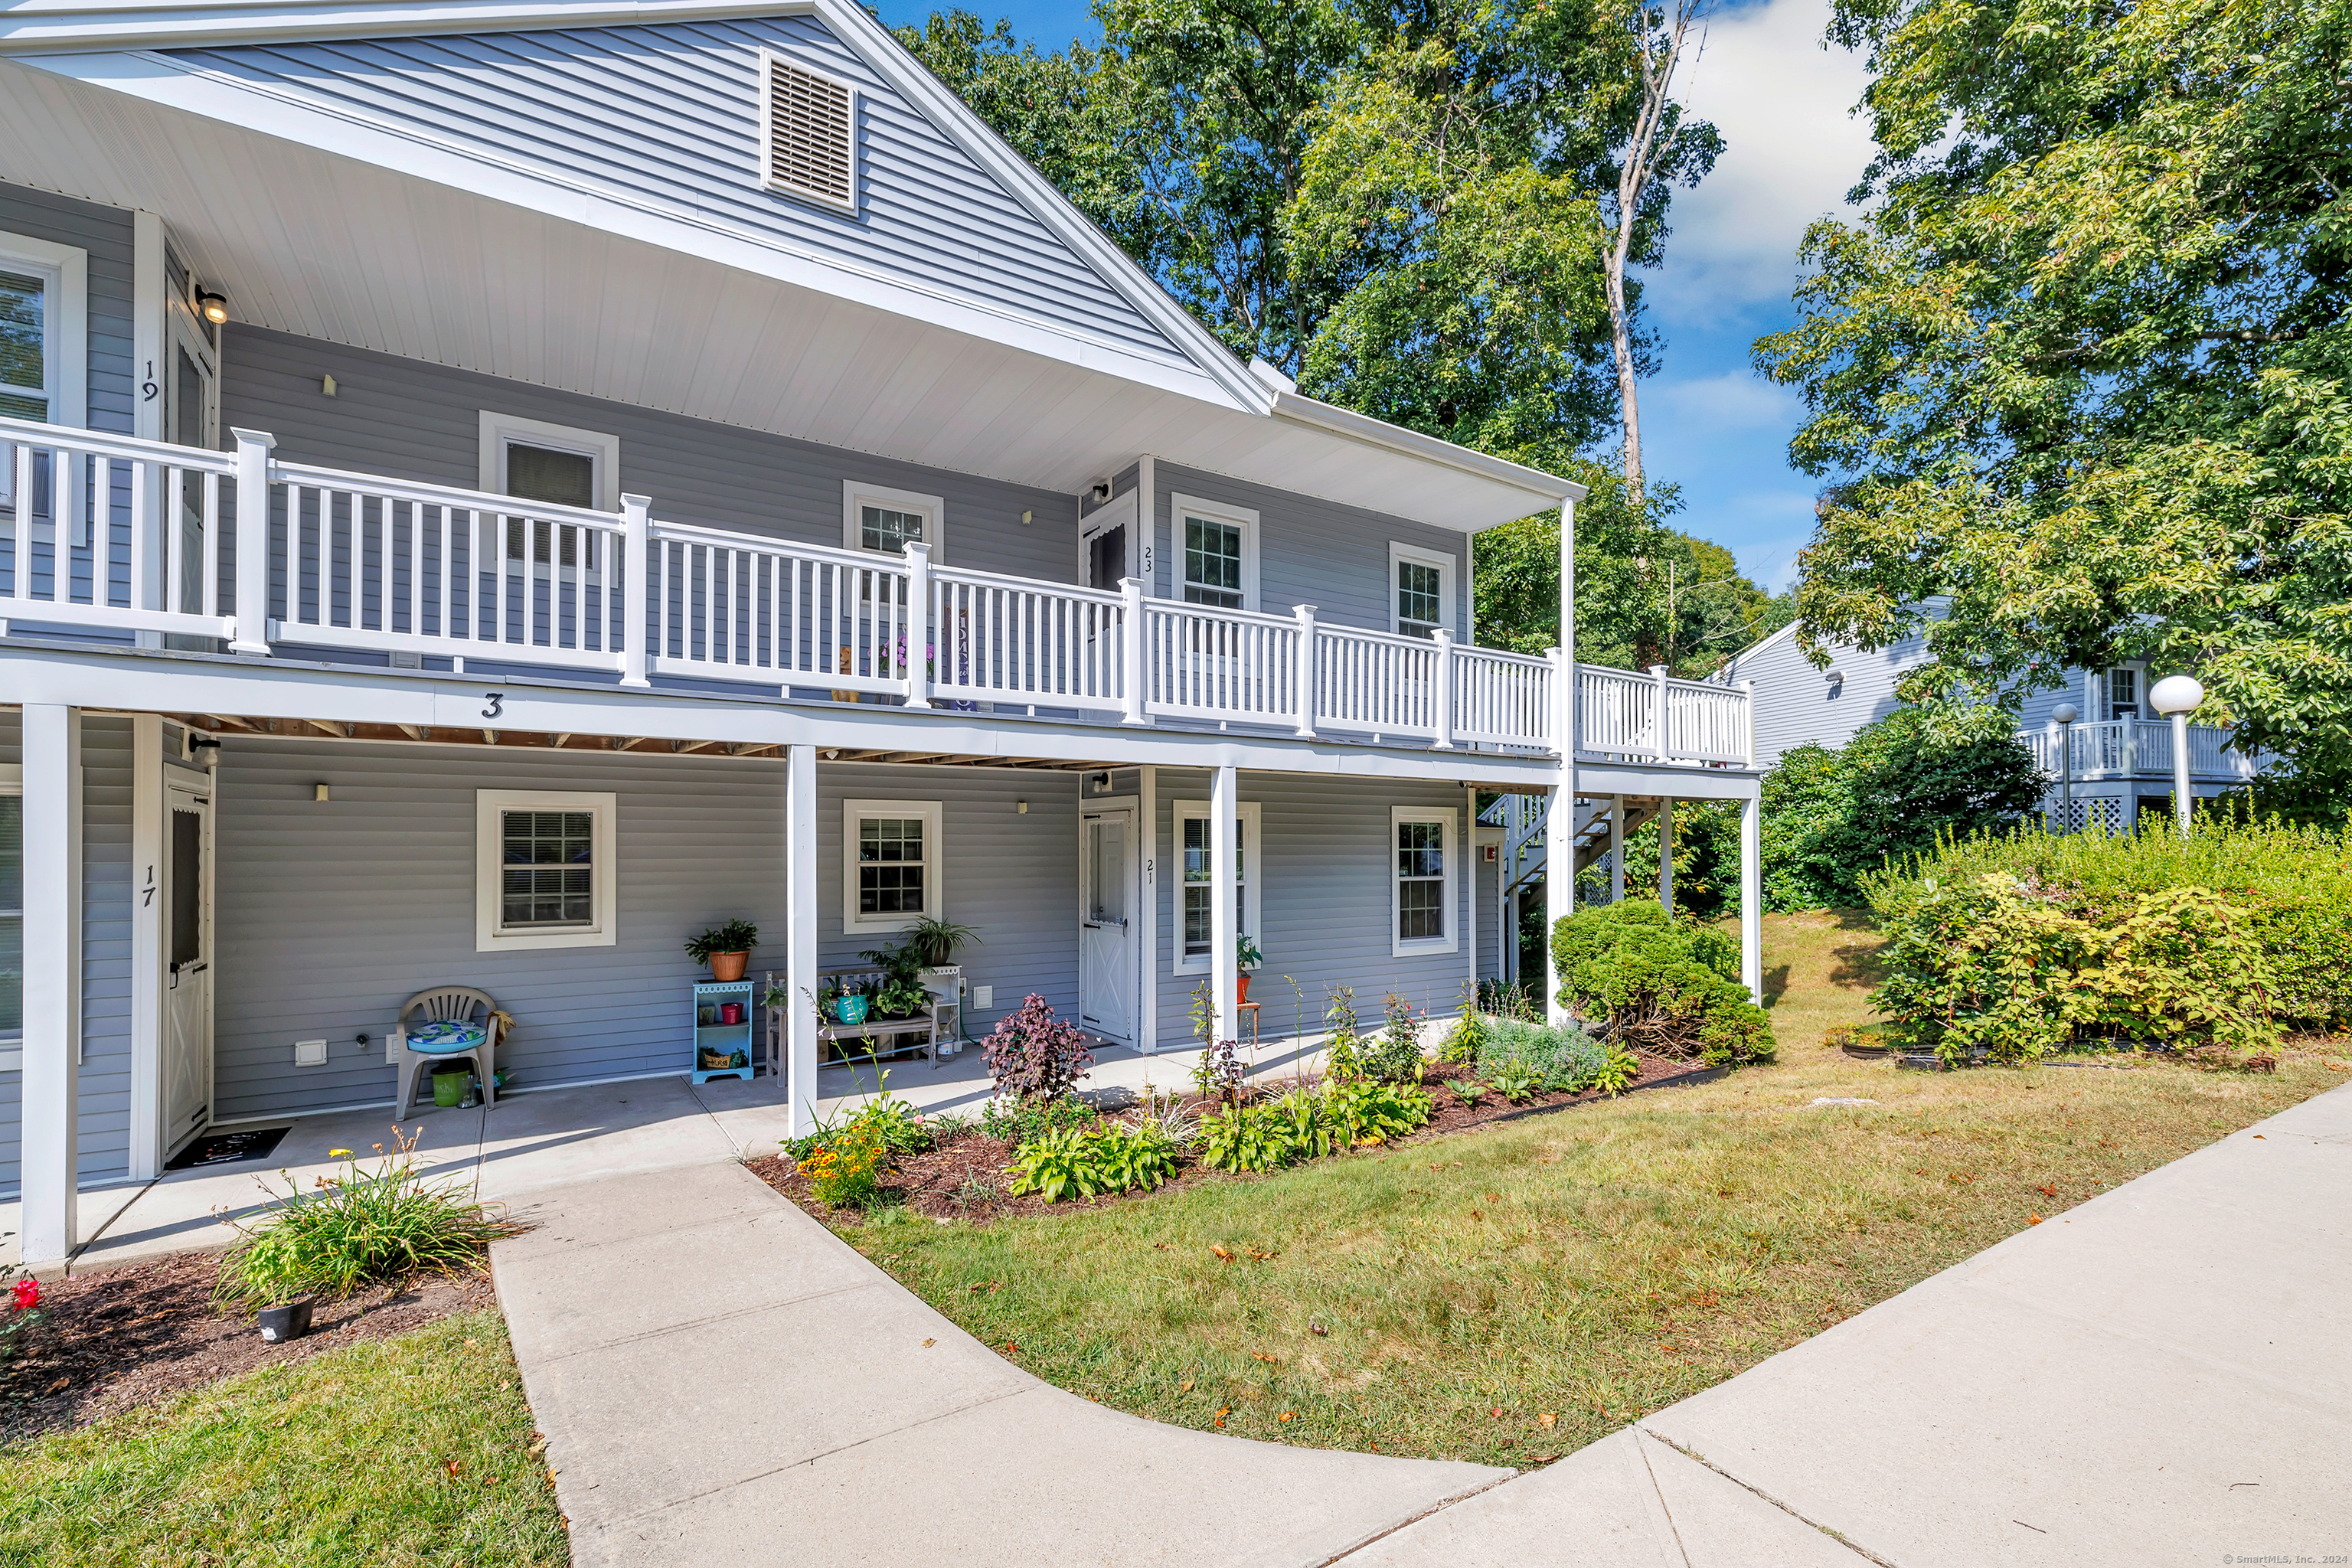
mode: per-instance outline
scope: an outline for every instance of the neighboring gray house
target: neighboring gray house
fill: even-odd
[[[2099,670],[2068,670],[2058,688],[2030,692],[2021,704],[2019,732],[2053,783],[2043,805],[2054,824],[2061,818],[2062,730],[2072,729],[2074,826],[2099,821],[2114,831],[2130,826],[2142,810],[2169,813],[2173,781],[2170,725],[2145,705],[2147,688],[2155,678],[2144,660]],[[1920,632],[1874,652],[1843,644],[1831,646],[1827,668],[1816,667],[1799,644],[1793,625],[1770,635],[1731,659],[1714,679],[1752,686],[1757,763],[1768,770],[1799,744],[1841,747],[1865,725],[1895,711],[1900,680],[1928,660],[1925,637]],[[2228,730],[2189,726],[2191,788],[2199,795],[2221,795],[2254,776],[2259,760],[2226,749]],[[2078,717],[2068,728],[2053,716],[2061,705],[2072,705]]]
[[[1112,1048],[1181,1049],[1197,986],[1235,1034],[1236,936],[1254,936],[1271,973],[1446,1012],[1497,946],[1470,876],[1475,791],[1726,798],[1756,801],[1743,696],[1469,647],[1471,535],[1581,497],[1574,483],[1302,397],[1273,370],[1239,363],[848,0],[175,5],[66,1],[0,15],[0,1192],[21,1191],[24,1256],[49,1261],[76,1244],[79,1187],[144,1180],[205,1128],[386,1103],[394,1095],[400,1004],[434,984],[478,986],[519,1020],[499,1058],[521,1089],[687,1072],[695,1016],[685,938],[730,916],[751,919],[792,1003],[772,1052],[801,1125],[821,1093],[816,986],[927,915],[976,927],[961,982],[975,1034],[1035,993]]]

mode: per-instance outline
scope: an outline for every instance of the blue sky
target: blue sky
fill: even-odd
[[[1749,348],[1758,336],[1790,324],[1796,245],[1811,220],[1838,209],[1870,153],[1867,135],[1849,112],[1865,80],[1858,58],[1821,47],[1829,0],[1750,0],[1721,11],[1683,86],[1686,102],[1725,132],[1727,153],[1698,191],[1677,193],[1666,266],[1648,279],[1652,323],[1664,339],[1663,370],[1642,387],[1645,464],[1652,478],[1679,483],[1686,504],[1677,526],[1733,548],[1747,574],[1776,592],[1793,581],[1796,552],[1810,535],[1814,482],[1788,467],[1785,445],[1801,410],[1797,398],[1753,374]],[[1083,0],[961,0],[983,16],[1006,16],[1021,35],[1051,48],[1099,34]],[[921,19],[937,5],[883,0],[881,16],[893,26]]]

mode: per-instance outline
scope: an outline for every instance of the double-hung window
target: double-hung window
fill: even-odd
[[[944,526],[944,503],[940,497],[845,480],[844,500],[844,544],[850,549],[899,556],[910,542],[929,544],[933,561],[939,560]]]
[[[1449,812],[1406,807],[1391,808],[1392,955],[1454,952],[1457,948],[1451,914],[1454,907],[1454,815]]]
[[[1213,936],[1212,818],[1207,802],[1180,801],[1175,805],[1176,830],[1181,847],[1181,884],[1175,967],[1177,973],[1209,973],[1212,967]],[[1235,933],[1255,939],[1258,934],[1261,811],[1259,802],[1240,802],[1237,810],[1235,839]]]
[[[16,234],[0,233],[0,416],[77,427],[86,425],[87,379],[87,253],[81,249]],[[16,478],[16,448],[0,441],[0,511],[15,513]],[[46,458],[40,460],[32,504],[38,516],[37,528],[47,528],[49,484]]]
[[[920,919],[940,917],[944,909],[943,880],[942,805],[936,801],[851,800],[845,803],[844,932],[850,935],[903,931]]]
[[[21,769],[15,764],[0,766],[0,1068],[20,1067],[23,1028],[22,994],[24,971],[23,864],[23,829]]]
[[[1391,630],[1400,635],[1430,637],[1439,628],[1454,631],[1454,557],[1392,542],[1390,547]]]
[[[1181,563],[1181,598],[1186,603],[1232,609],[1254,608],[1258,595],[1257,514],[1246,509],[1229,507],[1180,495],[1171,500]]]
[[[2106,713],[2109,720],[2137,719],[2140,715],[2139,672],[2132,667],[2116,667],[2105,672]]]
[[[615,944],[615,795],[601,793],[479,790],[478,794],[478,952]]]

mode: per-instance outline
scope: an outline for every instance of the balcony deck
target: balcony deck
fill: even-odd
[[[2127,719],[2072,724],[2066,731],[2042,730],[2020,731],[2039,766],[2053,782],[2060,777],[2067,758],[2062,745],[2071,745],[2073,778],[2077,784],[2141,778],[2169,781],[2174,773],[2172,729],[2169,721]],[[2188,726],[2189,775],[2193,783],[2237,784],[2252,780],[2261,772],[2259,758],[2227,748],[2232,731],[2221,726]]]
[[[1084,723],[1188,729],[1557,756],[1561,660],[1322,622],[1307,605],[1285,617],[1151,598],[1137,578],[1114,592],[933,564],[920,543],[894,557],[667,521],[641,496],[614,514],[277,460],[268,436],[243,430],[228,454],[0,417],[0,617],[90,634],[144,634],[243,653],[386,660],[394,668],[461,674],[477,666],[650,688],[722,689],[792,700],[882,701],[917,723],[923,716],[1011,706]],[[1744,689],[1580,665],[1573,672],[1578,757],[1628,765],[1745,769],[1752,760],[1751,703]]]

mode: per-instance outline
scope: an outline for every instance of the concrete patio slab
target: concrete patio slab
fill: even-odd
[[[484,1197],[510,1199],[519,1194],[634,1173],[730,1161],[738,1153],[685,1078],[665,1078],[510,1096],[487,1112],[478,1155],[478,1190]]]

